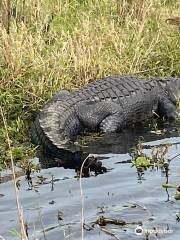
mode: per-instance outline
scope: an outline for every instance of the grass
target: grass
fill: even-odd
[[[179,60],[180,56],[179,46],[180,46],[179,30],[178,26],[167,24],[166,19],[172,16],[178,16],[180,5],[176,0],[107,0],[85,0],[35,0],[2,0],[0,4],[1,11],[0,20],[0,103],[7,121],[7,128],[11,142],[13,158],[17,161],[25,159],[33,155],[33,149],[30,143],[29,132],[29,127],[35,112],[39,109],[43,102],[59,89],[75,89],[96,78],[111,74],[127,74],[138,73],[145,76],[180,76],[180,70]],[[6,135],[2,119],[0,119],[0,166],[9,165],[10,157]]]

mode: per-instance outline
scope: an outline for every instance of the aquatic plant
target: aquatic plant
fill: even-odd
[[[152,147],[151,151],[152,152],[148,155],[144,153],[143,140],[141,137],[138,142],[134,148],[132,150],[130,154],[132,158],[132,162],[135,167],[136,167],[138,171],[143,171],[151,167],[152,168],[156,168],[167,169],[169,165],[169,161],[167,160],[165,156],[167,152],[170,145],[171,144],[165,144],[159,145],[156,147]]]

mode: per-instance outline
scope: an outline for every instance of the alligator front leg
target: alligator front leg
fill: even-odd
[[[101,132],[108,133],[113,133],[118,132],[121,128],[122,130],[123,122],[124,122],[122,117],[122,113],[121,111],[116,113],[115,113],[107,117],[100,123],[100,127],[99,127]]]

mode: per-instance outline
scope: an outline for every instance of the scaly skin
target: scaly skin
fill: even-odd
[[[180,85],[180,78],[170,78],[165,80],[154,78],[146,81],[135,77],[127,76],[118,76],[114,77],[106,77],[92,82],[76,91],[70,93],[66,91],[61,91],[43,106],[35,120],[32,130],[32,138],[34,143],[41,146],[46,155],[50,159],[61,159],[62,165],[70,165],[74,162],[80,165],[85,157],[78,146],[73,143],[74,138],[82,131],[86,128],[93,131],[110,132],[116,132],[121,130],[127,126],[139,122],[152,118],[154,114],[159,115],[161,118],[172,119],[176,118],[176,103],[177,99],[174,96],[179,97]]]

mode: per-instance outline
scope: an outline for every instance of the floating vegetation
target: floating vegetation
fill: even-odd
[[[171,195],[173,196],[175,200],[180,200],[180,195],[179,191],[180,193],[179,189],[180,191],[180,186],[179,186],[175,184],[168,183],[168,177],[167,179],[167,183],[163,183],[162,186],[162,187],[166,189],[166,192],[168,188],[170,188],[174,189],[175,187],[176,191],[174,194]]]
[[[100,216],[94,223],[93,221],[93,225],[96,224],[98,224],[100,226],[106,226],[108,224],[112,224],[116,225],[123,226],[131,224],[142,225],[142,222],[140,221],[126,221],[122,219],[117,219],[108,217]]]
[[[180,200],[180,193],[176,193],[174,196],[175,200]]]
[[[131,153],[132,159],[131,161],[136,168],[139,179],[140,180],[141,180],[145,170],[150,169],[158,169],[160,168],[163,173],[164,173],[166,178],[166,182],[162,184],[162,187],[166,189],[166,190],[172,188],[172,189],[176,189],[176,193],[175,193],[171,196],[173,196],[175,200],[180,200],[180,186],[176,184],[172,183],[169,183],[169,165],[171,161],[180,155],[180,154],[178,154],[170,159],[166,159],[165,156],[168,151],[170,144],[166,144],[160,145],[157,146],[152,148],[150,153],[151,154],[147,155],[143,152],[143,142],[141,138]],[[168,192],[167,191],[168,197],[168,202],[170,196]]]
[[[177,188],[177,185],[168,183],[163,183],[162,186],[164,188]]]

